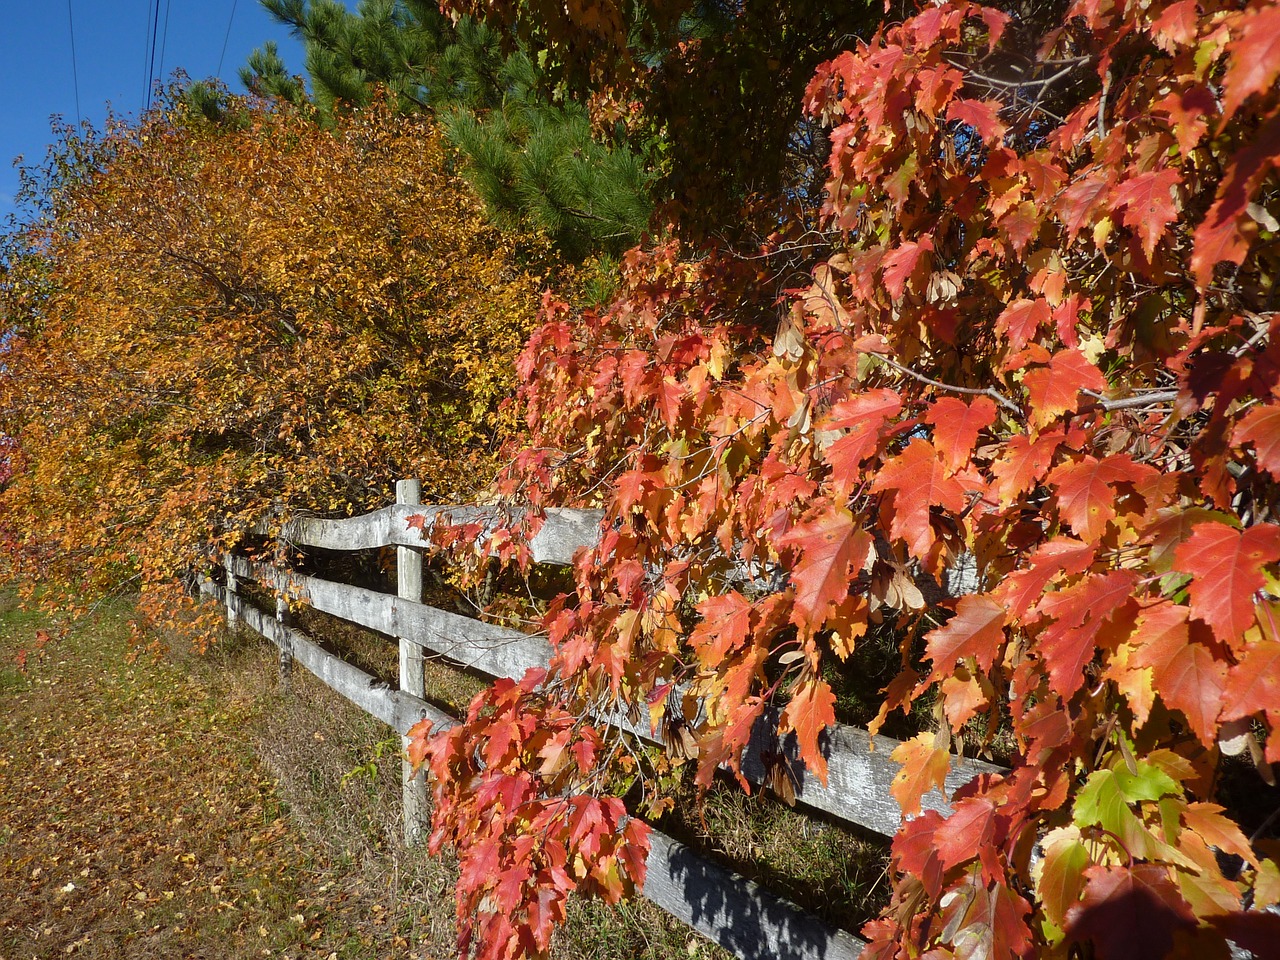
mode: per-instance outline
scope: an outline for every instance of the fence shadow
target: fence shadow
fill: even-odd
[[[706,860],[680,842],[655,832],[652,838],[644,895],[739,957],[774,957],[780,960],[852,960],[860,955],[864,942],[850,934],[830,926],[749,880]]]

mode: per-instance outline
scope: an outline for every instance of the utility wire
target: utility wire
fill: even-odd
[[[74,32],[74,22],[72,8],[72,0],[67,0],[68,14],[70,33],[71,52],[77,121],[77,127],[81,122],[81,113],[78,83],[78,74]]]
[[[146,106],[149,111],[152,103],[152,89],[154,85],[159,24],[160,0],[154,0],[149,60],[149,67],[147,87]]]
[[[167,47],[167,36],[170,12],[172,0],[166,0],[165,8],[164,23],[160,50],[159,73],[162,78],[164,75],[164,67],[165,55]]]
[[[144,20],[144,42],[143,69],[142,73],[144,82],[144,89],[141,101],[144,110],[147,97],[147,92],[149,88],[148,77],[149,55],[149,31],[151,16],[151,8],[154,0],[147,0],[147,7],[146,16]]]
[[[148,0],[147,20],[144,24],[144,84],[143,107],[145,111],[151,107],[151,90],[154,71],[155,40],[158,26],[159,0]]]
[[[238,0],[233,0],[227,27],[217,69],[214,76],[220,76],[232,26],[237,6]]]

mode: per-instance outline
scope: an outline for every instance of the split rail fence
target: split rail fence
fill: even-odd
[[[225,584],[206,579],[201,589],[226,604],[228,621],[243,624],[272,641],[279,648],[282,671],[296,662],[361,709],[403,734],[422,719],[430,719],[439,731],[458,721],[426,701],[422,663],[427,652],[493,678],[521,678],[528,668],[546,665],[552,649],[545,639],[422,604],[422,530],[409,525],[410,517],[425,516],[428,522],[481,523],[497,519],[494,510],[471,506],[421,506],[418,482],[400,481],[395,506],[346,520],[302,519],[289,522],[279,536],[284,543],[336,552],[397,547],[397,596],[323,579],[234,555],[224,558]],[[749,880],[706,859],[678,841],[654,829],[643,895],[706,937],[747,960],[852,960],[860,955],[865,943],[850,933],[835,928]],[[824,747],[829,768],[827,785],[807,776],[797,762],[796,804],[885,836],[894,835],[902,817],[889,789],[898,767],[889,757],[899,741],[839,724],[830,730]],[[329,652],[289,622],[289,606],[302,601],[316,610],[399,639],[399,685],[396,689]],[[600,511],[549,510],[545,523],[529,545],[535,563],[570,564],[577,549],[593,545],[599,538]],[[776,716],[760,719],[742,761],[742,774],[756,785],[767,775],[762,754],[776,749]],[[407,840],[417,839],[426,819],[426,788],[421,775],[413,777],[405,761],[404,814]],[[954,757],[946,782],[948,794],[980,773],[1000,769],[980,761]],[[275,611],[264,611],[250,603],[241,586],[254,582],[278,596]],[[652,742],[657,739],[646,726],[636,727],[620,716],[604,719]],[[948,812],[945,798],[935,790],[924,797],[923,808]]]

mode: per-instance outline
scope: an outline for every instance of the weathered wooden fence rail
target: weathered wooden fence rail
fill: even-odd
[[[552,649],[546,640],[422,604],[420,548],[426,545],[421,531],[408,520],[425,515],[428,527],[438,520],[454,523],[493,523],[503,516],[490,508],[467,506],[419,506],[416,482],[398,484],[398,504],[348,521],[303,518],[289,522],[278,534],[282,542],[328,550],[359,550],[394,546],[399,548],[397,596],[306,575],[234,555],[224,558],[226,587],[207,579],[201,588],[224,602],[228,616],[270,639],[279,648],[282,661],[301,664],[328,686],[403,735],[424,717],[441,729],[457,722],[425,700],[421,663],[425,650],[491,677],[521,678],[528,668],[546,665]],[[853,960],[865,944],[855,936],[834,928],[735,873],[710,862],[676,840],[654,830],[644,895],[669,913],[746,960],[780,957],[790,960]],[[840,820],[888,836],[897,830],[902,815],[888,789],[898,768],[889,758],[898,741],[839,724],[830,730],[824,746],[830,772],[826,786],[806,775],[797,763],[796,802]],[[288,623],[288,603],[297,603],[399,639],[401,682],[396,689],[330,653]],[[597,542],[601,515],[598,511],[552,510],[529,546],[535,562],[568,564],[578,549]],[[757,724],[742,763],[744,777],[759,785],[766,775],[762,753],[776,749],[776,717],[763,717]],[[426,786],[406,770],[405,817],[407,838],[414,839],[422,825]],[[1000,769],[973,759],[954,758],[946,782],[949,793],[981,772]],[[282,598],[272,614],[247,603],[239,584],[254,581]],[[649,740],[656,739],[646,725],[635,726],[619,715],[601,718]],[[924,797],[924,808],[947,811],[945,798],[935,791]]]

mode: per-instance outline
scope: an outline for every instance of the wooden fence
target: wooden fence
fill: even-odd
[[[420,506],[417,481],[397,484],[397,505],[348,520],[300,519],[288,523],[280,534],[282,543],[328,550],[361,550],[397,546],[397,596],[306,575],[234,555],[224,558],[225,586],[206,579],[201,589],[225,602],[228,621],[241,623],[268,638],[279,648],[283,672],[295,661],[361,709],[403,734],[422,719],[431,719],[438,731],[458,722],[426,701],[422,665],[425,650],[493,678],[521,678],[528,668],[546,665],[551,651],[547,640],[422,604],[422,531],[407,522],[413,516],[426,516],[428,530],[434,522],[484,523],[498,518],[492,509],[468,506]],[[751,881],[706,860],[681,843],[654,830],[643,895],[703,935],[747,960],[852,960],[862,952],[863,941],[816,918]],[[888,790],[898,768],[889,758],[898,741],[839,724],[829,731],[824,747],[830,773],[826,786],[806,775],[797,763],[796,803],[885,836],[893,836],[901,821],[900,809]],[[289,623],[288,607],[302,601],[314,609],[399,639],[400,687],[394,688],[330,653]],[[601,515],[599,511],[553,510],[529,545],[535,563],[569,564],[578,549],[597,542]],[[776,714],[759,720],[741,765],[744,776],[757,785],[766,777],[762,753],[776,749]],[[406,764],[404,797],[406,838],[416,839],[425,819],[426,787],[421,776],[411,777]],[[955,757],[945,782],[949,793],[982,772],[1001,769],[979,761]],[[279,596],[274,612],[250,604],[239,587],[250,580]],[[650,741],[656,740],[646,725],[634,726],[621,715],[601,718]],[[946,800],[934,790],[923,799],[924,808],[947,812]]]

